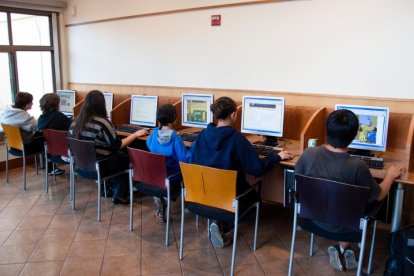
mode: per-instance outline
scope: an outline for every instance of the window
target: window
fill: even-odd
[[[43,94],[56,91],[56,82],[60,83],[60,76],[56,76],[54,72],[60,72],[59,68],[58,45],[54,45],[54,41],[58,41],[57,36],[57,30],[53,29],[57,27],[57,13],[51,12],[21,10],[13,8],[0,7],[0,109],[13,103],[15,95],[20,91],[29,92],[34,96],[32,111],[28,112],[37,118],[41,113],[39,106],[39,101]]]

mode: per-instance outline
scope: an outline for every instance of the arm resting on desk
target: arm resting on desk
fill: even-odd
[[[144,129],[141,129],[130,135],[122,139],[122,143],[120,148],[124,148],[128,146],[130,144],[136,139],[139,137],[144,136],[148,134],[148,130]]]

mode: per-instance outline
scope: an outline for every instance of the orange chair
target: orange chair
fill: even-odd
[[[36,173],[38,174],[38,171],[36,155],[41,154],[43,150],[34,150],[33,143],[39,143],[39,144],[43,142],[43,137],[39,136],[33,138],[30,143],[25,143],[23,142],[20,130],[18,126],[13,126],[5,124],[1,124],[5,134],[6,156],[6,179],[7,183],[9,182],[8,165],[9,157],[9,153],[15,156],[22,157],[23,163],[23,189],[26,190],[26,157],[34,156],[35,160]]]
[[[48,129],[43,129],[43,136],[45,140],[44,144],[46,173],[45,180],[45,189],[48,194],[48,161],[52,161],[53,171],[55,170],[55,163],[64,164],[69,164],[69,162],[66,162],[56,156],[61,156],[69,158],[68,150],[69,148],[69,144],[67,140],[67,132],[58,130]],[[53,179],[56,181],[56,174]]]
[[[166,222],[166,232],[165,245],[168,246],[169,242],[170,207],[171,199],[177,198],[180,192],[172,194],[171,189],[170,180],[181,173],[178,173],[167,177],[166,156],[128,147],[128,153],[130,161],[130,172],[129,176],[130,192],[130,230],[133,231],[133,183],[138,181],[138,190],[145,194],[152,196],[155,196],[167,199]]]
[[[248,190],[242,194],[237,196],[236,191],[237,171],[213,168],[199,165],[180,162],[180,165],[184,183],[181,194],[182,196],[180,249],[180,259],[183,260],[184,226],[184,208],[186,202],[187,208],[191,211],[190,205],[194,203],[209,208],[221,209],[224,212],[229,212],[234,214],[234,228],[233,245],[231,263],[231,275],[234,275],[234,267],[238,229],[238,224],[239,218],[245,215],[248,211],[254,207],[256,208],[256,214],[254,238],[253,250],[256,250],[257,234],[258,227],[259,209],[260,201],[255,202],[245,210],[239,210],[239,200],[260,184],[260,181],[254,185]]]

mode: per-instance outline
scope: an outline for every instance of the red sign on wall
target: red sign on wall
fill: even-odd
[[[221,24],[221,15],[211,15],[211,26],[220,26]]]

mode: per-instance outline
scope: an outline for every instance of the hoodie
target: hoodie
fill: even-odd
[[[157,126],[147,140],[146,143],[150,151],[154,153],[166,155],[167,169],[167,174],[170,175],[180,172],[179,161],[186,162],[186,163],[190,162],[191,156],[191,151],[186,148],[181,138],[177,134],[175,130],[169,129],[164,129],[160,130]]]
[[[256,176],[260,176],[264,174],[272,168],[277,163],[281,160],[280,156],[276,154],[260,159],[249,141],[240,133],[230,126],[218,127],[211,123],[198,136],[194,146],[192,158],[192,163],[222,169],[233,170],[237,170],[237,195],[243,192],[250,186],[245,179],[245,173]]]
[[[51,111],[40,115],[40,116],[38,120],[38,130],[47,129],[62,130],[64,131],[69,129],[71,122],[71,120],[61,112],[59,111]]]
[[[22,109],[18,108],[10,107],[5,107],[1,115],[1,122],[8,125],[17,126],[20,128],[23,141],[26,142],[30,141],[33,136],[37,126],[37,123],[33,116],[32,116],[26,111]]]

